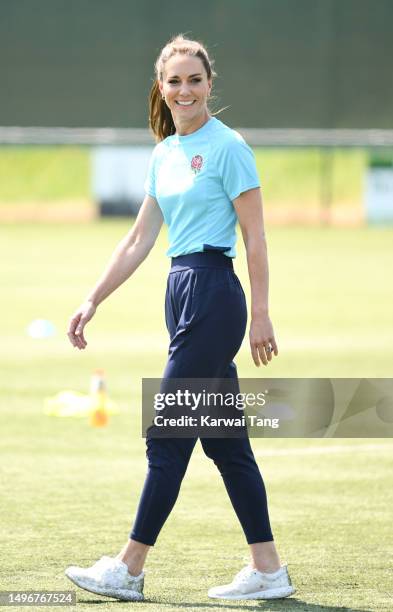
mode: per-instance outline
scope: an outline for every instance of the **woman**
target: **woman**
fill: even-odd
[[[146,196],[133,228],[117,247],[106,270],[86,300],[71,319],[68,333],[71,343],[79,349],[85,349],[84,327],[94,314],[98,305],[133,273],[146,257],[154,244],[164,219],[169,227],[170,248],[167,253],[172,259],[166,294],[165,312],[170,338],[169,356],[163,379],[167,381],[174,378],[228,378],[237,383],[236,367],[233,361],[245,334],[247,314],[244,294],[233,268],[236,238],[235,227],[238,219],[246,248],[252,300],[249,338],[252,356],[256,366],[267,364],[278,351],[268,311],[268,269],[260,190],[253,153],[240,135],[209,113],[207,102],[211,92],[214,73],[207,51],[200,43],[185,39],[180,35],[171,40],[162,50],[156,62],[156,79],[150,95],[150,124],[158,142],[153,152],[146,182]],[[146,440],[149,468],[134,524],[128,542],[115,558],[103,557],[89,569],[70,567],[65,573],[75,584],[87,590],[125,600],[143,600],[144,562],[176,500],[196,438],[157,438],[148,435]],[[251,550],[252,562],[240,571],[230,584],[209,589],[209,597],[233,599],[268,599],[288,596],[294,592],[286,565],[282,566],[274,543],[269,521],[265,488],[247,436],[240,438],[208,438],[200,440],[205,452],[217,465]]]

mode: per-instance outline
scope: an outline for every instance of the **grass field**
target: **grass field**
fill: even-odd
[[[68,318],[93,285],[114,248],[132,222],[104,221],[91,224],[5,224],[1,227],[2,289],[1,315],[2,327],[1,381],[0,530],[1,544],[0,589],[74,589],[62,572],[68,564],[89,565],[103,554],[116,555],[128,537],[145,474],[144,442],[140,436],[141,377],[160,377],[166,360],[167,335],[164,327],[163,304],[168,261],[164,255],[167,239],[163,231],[153,252],[133,278],[102,304],[86,331],[88,349],[77,353],[65,336]],[[259,439],[252,442],[268,491],[272,524],[281,558],[288,563],[298,593],[288,600],[272,602],[216,602],[205,595],[209,586],[226,582],[246,563],[248,549],[216,469],[197,445],[178,502],[147,562],[146,603],[136,604],[140,610],[247,610],[312,612],[393,610],[392,560],[393,533],[391,528],[393,443],[388,439]],[[393,229],[268,228],[270,271],[270,310],[281,355],[266,368],[255,369],[245,340],[237,360],[240,377],[392,377],[393,337],[391,309],[393,290],[391,279]],[[88,390],[90,374],[97,367],[105,369],[110,394],[122,410],[104,430],[93,429],[84,421],[43,416],[43,400],[62,389]],[[78,610],[130,609],[131,605],[77,590]],[[57,326],[58,335],[46,340],[30,340],[25,331],[31,319],[48,318]],[[237,271],[248,294],[244,252],[239,240]]]
[[[91,203],[90,172],[90,148],[58,146],[54,147],[0,147],[0,219],[10,215],[18,215],[29,219],[46,209],[46,214],[62,216],[66,220],[72,213],[79,219],[82,214],[94,214]],[[279,149],[256,148],[255,153],[258,170],[263,188],[266,212],[272,214],[318,209],[321,197],[321,169],[324,155],[330,155],[332,160],[332,206],[361,214],[364,185],[364,175],[368,160],[368,153],[364,150],[354,150],[336,149],[327,153],[320,149]]]

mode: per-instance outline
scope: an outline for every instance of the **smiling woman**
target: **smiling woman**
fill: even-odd
[[[207,121],[209,114],[207,101],[211,94],[213,79],[216,74],[212,67],[212,63],[205,48],[199,43],[187,40],[179,36],[165,46],[155,64],[156,80],[152,88],[150,96],[150,125],[158,141],[176,132],[182,135],[188,134],[199,128]]]
[[[83,329],[101,302],[134,272],[150,252],[164,220],[169,228],[169,247],[167,254],[171,259],[165,302],[165,317],[170,339],[168,358],[161,383],[161,392],[166,397],[178,380],[203,379],[221,380],[215,392],[229,383],[236,394],[240,391],[235,360],[248,326],[245,294],[233,266],[236,250],[236,225],[239,220],[246,249],[251,289],[251,321],[249,335],[252,358],[256,366],[269,363],[278,350],[268,311],[268,270],[259,179],[252,150],[238,133],[210,114],[207,103],[212,87],[214,72],[206,50],[200,43],[177,36],[162,51],[155,65],[156,77],[150,96],[150,125],[158,141],[152,154],[145,184],[146,196],[133,228],[118,247],[108,268],[85,302],[70,320],[69,339],[79,350],[86,347]],[[150,547],[154,545],[176,501],[189,461],[198,438],[195,432],[186,432],[186,438],[167,430],[163,437],[154,421],[146,432],[148,472],[129,540],[115,559],[104,557],[89,569],[69,567],[66,574],[73,582],[88,590],[122,599],[139,600],[143,598],[144,563]],[[269,599],[290,596],[294,591],[286,565],[281,565],[270,525],[265,486],[250,444],[246,423],[235,431],[224,431],[225,437],[200,437],[203,450],[218,468],[250,549],[252,562],[238,573],[231,584],[209,589],[209,597],[227,599]]]
[[[208,113],[206,102],[212,87],[212,80],[205,70],[196,72],[200,67],[201,61],[199,57],[182,56],[174,55],[166,63],[163,72],[162,79],[158,82],[162,98],[170,109],[177,133],[181,135],[187,135],[200,128],[208,119]]]

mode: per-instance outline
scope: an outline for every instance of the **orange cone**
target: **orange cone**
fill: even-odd
[[[102,369],[96,369],[92,376],[90,388],[91,408],[89,415],[89,421],[91,426],[96,427],[104,427],[108,424],[109,418],[107,407],[107,391],[104,373]]]

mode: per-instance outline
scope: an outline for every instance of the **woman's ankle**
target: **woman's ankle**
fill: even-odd
[[[263,542],[252,544],[250,545],[251,555],[251,566],[259,571],[263,573],[273,573],[279,570],[281,566],[281,562],[274,541],[270,541],[268,542]]]
[[[129,574],[135,577],[140,575],[143,569],[146,557],[150,548],[150,547],[146,545],[136,541],[129,539],[127,543],[116,557],[116,558],[120,560],[127,565]]]
[[[282,566],[276,563],[260,563],[256,564],[252,561],[250,566],[262,573],[266,573],[268,574],[277,572],[281,567]]]

